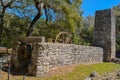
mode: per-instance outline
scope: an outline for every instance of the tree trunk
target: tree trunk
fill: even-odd
[[[3,29],[0,24],[0,47],[2,44],[2,33]]]
[[[37,7],[38,13],[37,14],[32,21],[30,25],[26,34],[26,36],[30,36],[33,30],[34,26],[34,25],[39,19],[42,15],[42,10],[43,6],[40,7],[39,5],[40,5],[44,2],[41,1],[40,3],[39,0],[34,0],[35,4],[36,9]]]
[[[30,36],[33,30],[34,26],[34,25],[37,21],[42,15],[41,13],[38,13],[32,21],[26,34],[26,36]]]
[[[0,24],[0,47],[2,44],[2,38],[3,26],[4,22],[3,24],[3,17],[1,17]]]

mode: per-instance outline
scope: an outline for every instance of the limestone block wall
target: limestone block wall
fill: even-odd
[[[104,61],[103,60],[103,49],[99,47],[84,46],[71,44],[65,44],[53,43],[55,44],[49,43],[38,43],[33,45],[33,49],[31,61],[29,65],[29,73],[34,74],[32,75],[40,76],[46,74],[49,70],[50,69],[55,68],[59,66],[74,64],[91,63],[95,63]]]
[[[104,10],[102,10],[96,11],[95,18],[94,32],[93,37],[93,45],[98,47],[102,47],[104,50],[104,61],[109,61],[113,58],[115,58],[116,48],[116,43],[115,36],[116,38],[115,33],[115,17],[113,11],[114,10],[108,9]]]

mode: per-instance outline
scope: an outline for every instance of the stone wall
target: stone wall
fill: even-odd
[[[91,63],[95,63],[104,61],[103,60],[103,49],[98,47],[83,46],[79,45],[69,44],[63,44],[55,43],[57,44],[53,43],[55,44],[49,43],[37,43],[39,44],[34,44],[33,46],[33,50],[31,59],[31,63],[29,65],[29,73],[34,74],[32,75],[40,76],[46,74],[49,70],[50,69],[55,68],[59,66],[74,64]]]
[[[115,44],[116,40],[115,42],[115,17],[112,10],[110,9],[105,9],[107,10],[102,10],[96,11],[95,20],[94,32],[93,39],[93,45],[98,47],[102,47],[104,51],[104,61],[109,61],[113,58],[115,58],[116,49]]]
[[[39,43],[40,40],[39,39],[36,41],[37,38],[31,40],[31,38],[30,37],[27,41],[26,39],[24,40],[28,43],[29,41],[32,50],[31,56],[29,61],[30,61],[27,66],[28,68],[29,73],[33,75],[40,76],[46,74],[49,70],[50,69],[55,68],[61,66],[73,64],[77,64],[92,63],[102,62],[103,60],[105,61],[109,61],[113,58],[115,58],[115,54],[116,50],[115,45],[115,18],[112,10],[110,9],[106,9],[108,10],[101,10],[96,12],[95,19],[95,25],[93,37],[93,45],[98,47],[86,46],[84,46],[71,44],[67,44],[51,43]],[[12,61],[16,69],[22,66],[24,64],[21,64],[18,58],[18,56],[19,50],[17,50],[17,56],[16,54]],[[26,63],[24,62],[26,61],[22,60],[23,63]],[[20,46],[17,48],[19,49]],[[22,53],[20,54],[23,54],[23,50]],[[25,44],[24,46],[26,46]],[[24,55],[23,56],[24,58]]]

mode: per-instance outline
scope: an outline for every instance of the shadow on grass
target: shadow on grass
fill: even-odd
[[[10,75],[17,76],[24,76],[35,77],[33,75],[29,74],[28,75],[28,71],[27,68],[20,68],[16,70],[12,68],[10,68]],[[9,73],[9,66],[8,65],[4,65],[2,69],[2,71]],[[11,67],[11,66],[10,65],[10,67]]]

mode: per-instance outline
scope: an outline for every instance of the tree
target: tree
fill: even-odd
[[[69,22],[66,24],[71,25],[72,25],[72,22],[74,21],[69,21],[73,19],[69,19],[70,17],[76,19],[77,16],[73,15],[70,15],[74,13],[74,11],[77,12],[75,11],[79,12],[80,7],[79,9],[81,2],[81,0],[73,0],[75,1],[67,0],[60,0],[62,1],[56,0],[44,0],[38,1],[40,0],[34,0],[34,3],[36,4],[34,4],[38,12],[37,14],[33,19],[30,25],[27,33],[26,36],[29,36],[33,30],[34,26],[34,25],[39,19],[42,15],[43,14],[42,11],[43,10],[46,12],[44,13],[46,17],[46,23],[49,22],[47,21],[52,19],[50,18],[54,19],[51,17],[55,17],[55,19],[61,18],[62,16],[62,20],[63,19],[70,20],[66,22]],[[61,17],[58,17],[58,15],[61,15]],[[78,14],[76,15],[81,15],[79,14]]]
[[[81,43],[79,44],[86,45],[92,45],[93,35],[94,21],[94,17],[92,16],[86,16],[88,17],[84,18],[83,23],[83,27],[81,29],[80,34],[80,38],[81,36],[80,41]]]
[[[75,1],[67,0],[28,0],[12,0],[9,2],[10,1],[5,1],[10,5],[6,7],[6,3],[5,3],[1,5],[2,9],[5,7],[5,10],[2,12],[5,13],[0,15],[4,15],[1,18],[1,25],[3,26],[0,26],[1,30],[0,28],[2,35],[1,33],[0,39],[1,39],[0,43],[5,43],[1,40],[6,39],[2,37],[5,36],[6,36],[10,37],[10,33],[9,35],[5,33],[8,31],[8,28],[6,29],[5,25],[8,25],[7,20],[5,24],[2,24],[4,21],[6,11],[9,14],[16,15],[20,17],[12,20],[20,19],[21,21],[22,17],[24,20],[26,17],[30,17],[32,19],[30,23],[31,24],[25,27],[28,29],[25,29],[26,33],[26,36],[30,36],[32,32],[35,27],[36,22],[39,21],[42,16],[45,16],[43,22],[44,20],[46,24],[44,24],[44,26],[49,27],[55,26],[57,28],[55,32],[56,34],[61,31],[66,31],[71,34],[72,34],[73,41],[77,43],[79,42],[79,35],[78,35],[80,28],[82,24],[82,22],[81,24],[82,18],[80,8],[81,0],[73,0]],[[9,23],[9,27],[13,26],[11,25],[12,22]],[[50,29],[50,31],[54,32],[54,28],[52,29]],[[3,3],[4,0],[1,0],[1,3]],[[11,11],[10,13],[8,10],[8,8]],[[17,30],[15,26],[13,27]],[[16,24],[18,23],[16,22],[15,22]],[[23,30],[20,28],[19,28],[19,29]],[[10,16],[9,18],[11,19]],[[41,28],[40,26],[39,29]],[[10,32],[10,29],[9,30]]]
[[[94,17],[90,15],[86,17],[83,21],[83,26],[86,28],[90,27],[94,27]]]
[[[26,36],[30,36],[32,31],[33,31],[35,23],[38,21],[39,21],[40,17],[42,17],[42,15],[45,15],[46,19],[46,23],[47,25],[45,26],[55,26],[59,28],[60,29],[56,29],[58,30],[54,32],[58,33],[58,31],[66,31],[70,33],[71,35],[72,33],[73,42],[78,43],[79,43],[79,36],[77,35],[79,31],[82,24],[82,18],[80,8],[81,0],[73,0],[75,1],[67,0],[44,0],[38,1],[40,0],[34,0],[33,3],[34,1],[34,5],[37,10],[37,13],[30,24],[30,25],[27,32]],[[44,9],[44,13],[42,12]],[[52,29],[51,30],[52,32]]]
[[[13,47],[14,46],[13,43],[14,45],[17,41],[18,40],[21,38],[26,36],[26,32],[28,27],[27,28],[28,24],[28,22],[29,24],[31,20],[29,18],[25,18],[23,19],[17,16],[10,14],[5,14],[4,18],[6,18],[4,20],[5,24],[4,25],[4,29],[2,35],[2,42],[1,43],[5,46],[9,47]]]
[[[1,46],[2,39],[2,35],[4,27],[4,20],[5,12],[8,7],[9,9],[11,5],[14,1],[15,0],[8,1],[4,0],[0,0],[0,44]]]

